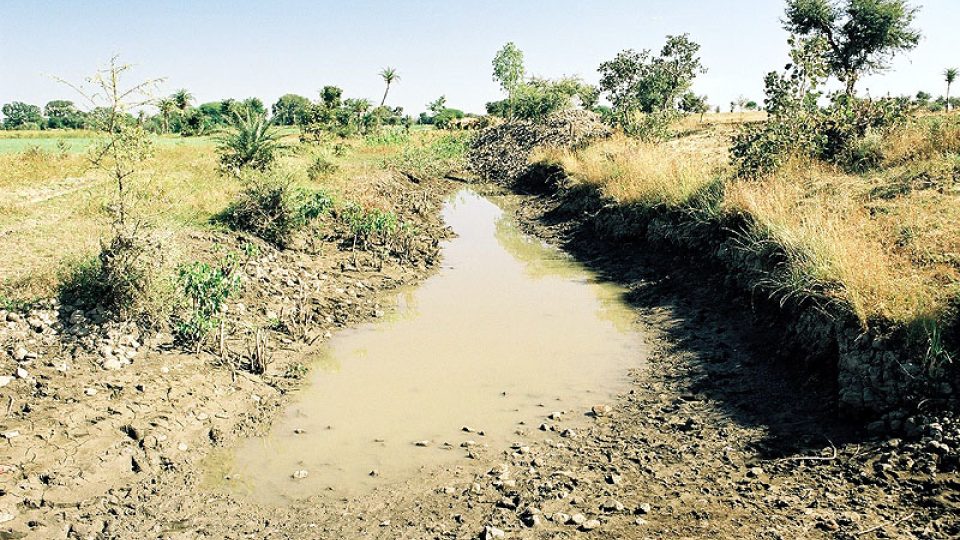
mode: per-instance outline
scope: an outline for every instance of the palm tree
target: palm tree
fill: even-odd
[[[949,112],[950,110],[950,89],[953,82],[955,81],[958,74],[958,68],[949,68],[944,71],[945,80],[947,84],[946,97],[946,111]]]
[[[170,99],[172,99],[178,109],[182,112],[189,108],[191,103],[194,99],[194,96],[185,89],[180,89],[171,95]]]
[[[175,109],[177,108],[173,98],[162,98],[157,105],[162,119],[163,133],[169,133],[169,127],[170,117]]]
[[[400,76],[394,68],[390,67],[385,67],[380,73],[381,78],[383,79],[386,84],[385,90],[380,107],[384,106],[391,84],[396,81],[400,80]]]

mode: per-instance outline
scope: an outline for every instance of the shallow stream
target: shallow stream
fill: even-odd
[[[421,468],[467,461],[461,443],[472,441],[497,453],[519,438],[516,430],[533,431],[554,410],[581,417],[594,404],[606,402],[628,385],[627,369],[642,365],[645,350],[631,309],[622,302],[623,290],[598,281],[596,276],[561,252],[521,233],[510,213],[502,211],[498,197],[487,198],[463,189],[445,204],[443,218],[458,236],[444,243],[442,269],[422,284],[399,292],[397,309],[382,319],[337,333],[313,361],[309,383],[275,423],[268,437],[249,439],[228,456],[217,461],[211,474],[229,478],[228,486],[261,502],[278,503],[331,490],[340,495],[357,495],[381,485],[414,477]]]

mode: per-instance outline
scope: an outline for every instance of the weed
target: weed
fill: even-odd
[[[266,113],[256,114],[247,110],[244,114],[236,113],[232,118],[229,129],[217,138],[218,145],[217,149],[220,156],[220,162],[223,169],[237,175],[245,168],[249,168],[259,171],[264,171],[271,167],[280,153],[286,150],[286,146],[280,142],[280,134],[266,117]]]
[[[178,271],[178,282],[180,290],[187,302],[185,312],[180,315],[176,330],[181,339],[189,343],[196,343],[198,347],[209,333],[220,325],[220,317],[227,299],[240,289],[239,258],[236,254],[229,254],[216,265],[196,261],[181,266]]]
[[[304,189],[295,186],[292,178],[277,174],[265,174],[257,173],[244,176],[246,186],[237,199],[220,216],[231,228],[251,233],[282,248],[288,246],[294,234],[312,221],[326,213],[332,206],[332,199],[325,191]]]
[[[385,211],[376,208],[367,209],[355,204],[349,204],[340,214],[348,226],[352,236],[353,248],[368,249],[377,244],[386,244],[393,233],[397,230],[399,222],[397,216],[393,212]]]
[[[398,155],[385,160],[384,166],[405,172],[419,178],[439,177],[460,172],[466,169],[465,157],[470,144],[471,136],[460,133],[454,134],[443,134],[425,142],[409,142],[403,146]]]

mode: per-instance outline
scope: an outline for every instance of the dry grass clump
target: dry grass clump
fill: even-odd
[[[882,146],[883,166],[888,167],[905,164],[914,161],[942,157],[946,155],[960,153],[960,116],[937,115],[913,118],[904,126],[885,135]]]
[[[745,235],[746,247],[759,249],[763,242],[773,242],[787,254],[790,263],[781,276],[771,276],[771,283],[783,295],[822,295],[846,303],[863,323],[878,319],[907,323],[934,318],[947,299],[943,289],[938,288],[935,277],[923,268],[916,266],[896,248],[896,240],[872,210],[868,197],[870,185],[860,177],[847,175],[824,165],[808,163],[793,163],[775,176],[759,181],[732,180],[725,192],[724,211],[747,214],[754,226]]]
[[[606,195],[621,203],[672,207],[683,206],[717,178],[723,163],[723,154],[702,147],[692,148],[677,144],[670,145],[649,143],[620,136],[598,142],[582,150],[568,150],[549,148],[540,150],[532,157],[536,161],[559,164],[575,180],[596,186]]]

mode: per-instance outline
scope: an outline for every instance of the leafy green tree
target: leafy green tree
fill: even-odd
[[[279,98],[277,102],[272,105],[272,112],[275,122],[280,125],[295,125],[299,123],[300,119],[304,117],[311,104],[309,98],[294,94],[285,94]]]
[[[328,85],[323,87],[320,93],[322,103],[329,108],[336,108],[341,106],[343,90],[336,86]]]
[[[15,101],[3,105],[0,111],[3,115],[3,125],[4,129],[22,129],[35,126],[39,128],[43,120],[40,107],[22,102]]]
[[[445,95],[441,95],[438,99],[428,104],[428,110],[434,113],[434,114],[438,114],[446,108],[446,99]]]
[[[224,101],[214,101],[205,103],[198,105],[196,109],[204,118],[205,123],[208,127],[213,128],[221,127],[228,124],[228,115],[229,108],[224,106]]]
[[[956,79],[959,71],[955,68],[947,68],[944,72],[945,81],[947,85],[946,91],[945,102],[946,111],[949,112],[950,110],[950,93],[951,87],[953,83]]]
[[[915,102],[917,106],[925,108],[929,105],[930,100],[932,99],[932,95],[924,91],[918,91],[915,97]]]
[[[575,99],[582,105],[586,104],[585,109],[596,105],[598,97],[598,89],[575,77],[567,77],[555,80],[533,78],[518,85],[514,90],[512,96],[504,100],[488,103],[487,108],[488,114],[509,118],[539,121],[556,111],[573,108]]]
[[[649,50],[637,51],[627,49],[621,52],[612,60],[603,62],[598,69],[601,75],[600,88],[608,97],[619,117],[624,121],[636,112],[650,113],[674,110],[681,95],[689,89],[697,75],[706,71],[702,66],[698,56],[699,46],[685,34],[678,36],[667,36],[667,41],[658,56],[653,56]]]
[[[78,109],[72,101],[66,100],[54,100],[47,103],[44,107],[44,115],[47,119],[46,124],[49,129],[78,129],[84,127],[84,113]]]
[[[497,52],[492,62],[493,68],[493,79],[499,83],[508,96],[512,96],[514,92],[523,81],[525,76],[524,59],[523,52],[512,42],[508,42]]]
[[[385,89],[380,106],[383,107],[384,105],[390,88],[393,83],[400,80],[400,76],[394,68],[390,67],[385,67],[379,74],[385,83]]]
[[[899,53],[911,50],[917,46],[922,34],[911,26],[919,8],[912,7],[906,0],[788,0],[784,25],[789,32],[800,35],[822,37],[828,45],[825,57],[832,74],[845,84],[846,95],[854,95],[856,84],[862,75],[887,70],[890,59]]]
[[[709,110],[709,106],[707,102],[707,97],[698,95],[693,92],[688,91],[681,96],[678,107],[682,112],[689,114],[699,114],[702,122],[703,115]]]

